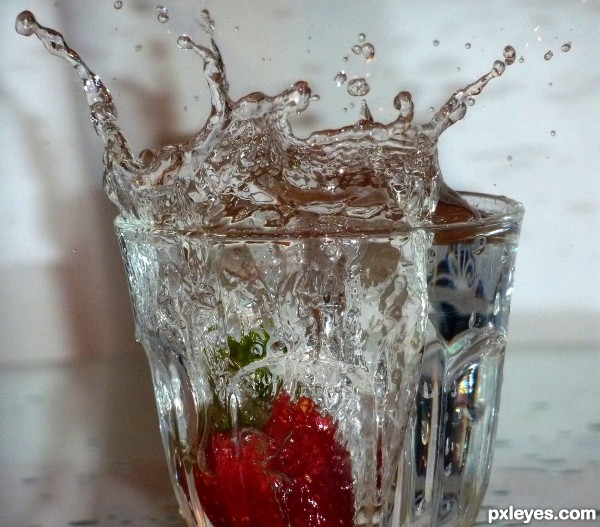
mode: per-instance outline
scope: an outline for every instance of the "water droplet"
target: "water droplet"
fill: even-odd
[[[346,82],[347,78],[347,77],[344,71],[339,71],[334,78],[334,80],[335,84],[339,87]]]
[[[465,42],[465,47],[466,49],[470,49],[471,48],[471,44],[467,42],[466,44]]]
[[[475,238],[473,245],[473,253],[474,255],[478,255],[482,254],[486,247],[486,245],[487,241],[485,236],[479,236]]]
[[[165,7],[161,5],[156,5],[157,18],[160,23],[164,23],[168,22],[169,18],[168,13],[168,9]]]
[[[200,14],[200,18],[199,22],[200,26],[207,34],[212,35],[214,28],[214,21],[211,16],[208,10],[203,9]]]
[[[561,47],[561,51],[563,52],[567,52],[571,50],[571,43],[569,42],[564,44]]]
[[[235,32],[239,31],[239,26],[234,26],[234,31],[237,31]]]
[[[358,41],[362,43],[363,42],[365,41],[366,37],[367,36],[363,33],[360,33],[357,38],[358,38]]]
[[[553,83],[552,82],[548,82],[548,86],[551,87],[553,86]]]
[[[309,99],[310,101],[317,102],[320,100],[320,96],[317,94],[313,94]]]
[[[354,54],[358,55],[362,53],[362,46],[358,45],[353,45],[351,49]]]
[[[123,1],[121,0],[115,0],[114,4],[113,5],[114,9],[120,10],[123,6]]]
[[[193,48],[193,42],[191,38],[187,35],[182,35],[177,39],[177,43],[180,48],[184,50],[189,50]]]
[[[34,15],[29,11],[22,11],[17,17],[15,25],[15,28],[18,33],[24,36],[29,36],[35,34],[35,27],[37,26],[37,22]]]
[[[452,471],[453,467],[452,462],[449,463],[449,464],[444,467],[444,472],[446,476],[448,476],[452,475],[453,469]]]
[[[469,106],[473,106],[474,105],[476,101],[474,97],[468,97],[466,101],[466,102]]]
[[[556,131],[555,130],[551,130],[550,133],[550,134],[553,138],[556,134]]]
[[[370,90],[370,87],[365,78],[356,78],[351,80],[348,84],[347,89],[348,93],[352,96],[364,96],[368,94]]]
[[[440,43],[439,40],[433,40],[433,46],[437,46],[435,47],[439,46]]]
[[[511,155],[507,156],[507,159],[509,162],[513,160],[511,159],[513,159]]]
[[[432,106],[429,108],[430,112],[435,112],[435,108]]]
[[[344,56],[342,60],[344,61],[342,62],[348,62],[349,58],[349,56]]]
[[[521,56],[518,60],[519,63],[524,63],[525,60],[523,56]]]
[[[370,43],[365,43],[362,47],[362,53],[364,57],[368,60],[372,60],[374,58],[375,54],[375,50],[374,46]]]
[[[553,52],[550,50],[545,53],[544,58],[546,61],[550,60],[553,56]]]
[[[199,99],[199,95],[198,97],[197,95],[193,97],[193,99],[196,103]]]
[[[188,109],[187,105],[186,107],[185,105],[183,108],[184,111],[187,111]]]
[[[505,62],[498,60],[496,60],[493,65],[493,68],[497,75],[501,75],[504,73],[506,66]]]
[[[504,60],[506,64],[506,65],[510,65],[514,63],[516,59],[516,52],[515,50],[512,46],[508,45],[504,48],[503,53]]]
[[[367,104],[366,100],[363,99],[361,102],[361,108],[359,116],[360,121],[368,121],[373,122],[373,118],[370,110]]]
[[[143,46],[140,44],[136,44],[134,48],[136,52],[139,52],[143,50]]]

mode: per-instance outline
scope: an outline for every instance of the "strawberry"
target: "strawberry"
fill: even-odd
[[[352,527],[354,512],[350,456],[346,448],[336,439],[336,426],[331,416],[322,415],[314,402],[305,396],[295,402],[282,390],[275,402],[272,415],[261,431],[247,428],[241,430],[234,443],[230,432],[213,432],[207,446],[205,471],[195,467],[194,476],[197,493],[207,516],[215,527]]]
[[[243,430],[238,436],[236,445],[229,432],[213,432],[207,447],[206,470],[202,471],[195,465],[194,470],[194,479],[198,496],[204,510],[214,527],[284,527],[283,519],[270,480],[264,469],[265,460],[269,449],[269,438],[263,433],[253,430]]]

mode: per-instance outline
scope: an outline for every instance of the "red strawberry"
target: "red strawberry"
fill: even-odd
[[[353,526],[354,504],[352,489],[351,462],[349,452],[336,439],[336,426],[331,416],[325,416],[320,413],[315,403],[310,398],[302,397],[296,402],[291,402],[288,394],[282,392],[277,399],[272,416],[264,428],[265,433],[271,437],[271,446],[274,450],[267,463],[267,470],[284,475],[276,486],[276,492],[287,522],[292,527],[349,527]]]
[[[267,455],[269,438],[259,431],[244,430],[237,437],[238,445],[234,444],[230,433],[226,432],[213,433],[207,448],[207,471],[201,471],[195,466],[194,477],[198,497],[208,518],[215,527],[285,527],[272,485],[264,469],[265,459]]]
[[[313,401],[304,396],[294,403],[286,392],[281,392],[275,403],[272,416],[262,431],[245,429],[238,435],[236,446],[229,432],[214,432],[207,446],[206,471],[195,467],[194,476],[198,496],[207,516],[215,527],[352,527],[354,512],[350,456],[346,448],[337,441],[335,424],[332,418],[321,414]]]

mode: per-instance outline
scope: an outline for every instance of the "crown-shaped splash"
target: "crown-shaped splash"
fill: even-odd
[[[125,220],[146,223],[150,226],[186,230],[259,232],[283,231],[288,233],[364,229],[385,231],[406,223],[413,225],[430,220],[439,203],[464,206],[461,200],[443,181],[437,158],[437,141],[443,131],[464,117],[469,101],[480,93],[490,80],[501,75],[507,64],[514,63],[515,51],[509,45],[504,51],[504,60],[497,60],[490,71],[477,80],[454,93],[427,124],[413,124],[413,104],[411,94],[403,90],[394,97],[394,104],[399,116],[389,124],[374,122],[367,110],[357,123],[340,129],[315,132],[303,140],[293,135],[289,114],[303,112],[309,107],[311,92],[308,82],[300,81],[273,97],[260,93],[252,93],[236,101],[231,101],[222,57],[212,36],[213,23],[208,12],[203,11],[204,29],[210,39],[210,47],[200,46],[185,34],[178,39],[179,48],[196,52],[202,60],[211,98],[210,115],[198,133],[185,142],[134,156],[118,125],[116,109],[111,95],[100,79],[66,43],[61,34],[38,23],[31,12],[26,11],[17,16],[16,31],[27,36],[35,34],[50,52],[65,59],[77,72],[83,83],[94,127],[105,144],[105,190]]]

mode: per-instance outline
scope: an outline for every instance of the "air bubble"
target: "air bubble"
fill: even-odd
[[[362,46],[362,53],[364,57],[368,60],[372,60],[374,58],[375,54],[375,50],[374,46],[370,43],[367,43]]]
[[[364,96],[368,94],[370,90],[370,86],[364,78],[356,78],[349,81],[347,89],[348,93],[352,96]]]
[[[346,73],[343,71],[339,71],[334,78],[335,85],[339,87],[346,82],[347,78]]]
[[[553,52],[550,50],[545,53],[544,58],[547,62],[548,61],[553,57]]]
[[[366,37],[367,36],[363,33],[360,33],[357,38],[358,38],[358,41],[362,43],[363,42],[365,41]]]
[[[114,9],[120,10],[123,6],[123,1],[121,0],[115,0],[114,4],[113,5]]]
[[[567,52],[571,50],[571,43],[569,42],[564,44],[561,47],[561,51],[563,52]]]

